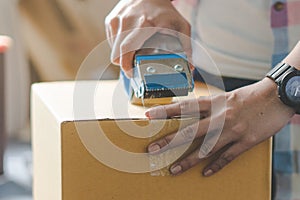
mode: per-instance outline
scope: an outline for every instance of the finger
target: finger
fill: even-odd
[[[171,148],[173,148],[180,145],[185,144],[192,141],[196,138],[198,138],[204,135],[207,131],[209,126],[210,121],[209,117],[199,121],[193,124],[183,128],[176,133],[171,134],[164,137],[148,145],[148,152],[151,153],[161,153]]]
[[[115,55],[119,55],[118,52],[118,48],[116,48],[115,42],[118,41],[119,38],[117,37],[119,33],[121,33],[126,30],[124,30],[122,29],[121,22],[122,19],[127,10],[130,10],[130,6],[128,6],[128,2],[124,1],[120,1],[114,8],[107,16],[105,19],[106,33],[109,40],[108,40],[110,45],[112,49],[111,58],[111,62],[116,65],[119,65],[119,56],[115,56]]]
[[[225,146],[230,142],[230,138],[224,137],[214,137],[219,134],[215,131],[213,131],[211,135],[210,133],[209,139],[205,140],[204,141],[200,149],[196,150],[191,154],[187,157],[180,161],[174,164],[170,167],[170,171],[173,175],[177,175],[189,169],[200,162],[202,160],[215,153]]]
[[[130,9],[128,3],[129,2],[121,1],[119,3],[115,5],[115,6],[105,18],[105,26],[107,33],[107,37],[108,35],[111,39],[112,37],[112,36],[116,35],[118,31],[119,27],[120,16],[125,12],[125,11]]]
[[[203,171],[203,175],[206,176],[210,176],[214,174],[219,171],[232,161],[243,152],[246,151],[246,146],[240,143],[234,143],[229,149],[225,150],[225,152],[221,154],[218,159],[214,161],[206,167],[205,168]]]
[[[185,25],[181,26],[180,30],[178,34],[179,41],[181,42],[183,51],[186,53],[189,64],[191,70],[194,70],[195,68],[192,63],[192,52],[191,35],[191,31],[190,24],[188,23],[182,23]]]
[[[148,109],[145,113],[146,117],[150,119],[164,119],[176,116],[183,115],[200,115],[197,117],[201,117],[201,113],[209,113],[209,112],[211,105],[211,101],[210,97],[201,97],[197,99],[191,99],[172,104],[166,105],[158,106]]]
[[[119,21],[120,21],[118,16],[112,18],[112,20],[109,16],[105,19],[106,35],[107,39],[109,43],[110,47],[113,47],[114,42],[117,34],[119,25]]]
[[[148,28],[142,29],[144,28],[138,29],[133,29],[124,39],[120,45],[120,64],[125,73],[130,77],[132,77],[132,72],[133,62],[136,51],[137,51],[141,49],[145,41],[149,39],[156,31],[153,27],[153,29]],[[146,27],[146,24],[142,25]]]
[[[122,56],[121,53],[121,45],[122,43],[128,35],[130,35],[132,30],[137,27],[141,27],[139,23],[134,16],[133,16],[127,13],[129,12],[130,14],[129,8],[123,9],[122,13],[118,14],[115,18],[119,19],[118,20],[118,25],[119,26],[112,28],[113,36],[113,43],[111,57],[111,62],[116,65],[121,65],[120,60]],[[125,73],[126,75],[126,70]]]
[[[119,58],[119,63],[121,67],[124,71],[127,76],[132,77],[132,71],[134,56],[136,52],[137,51],[141,49],[145,41],[149,39],[152,35],[154,35],[157,30],[156,28],[152,28],[148,27],[151,25],[145,20],[141,20],[143,19],[141,17],[137,23],[134,27],[140,27],[142,28],[137,28],[130,30],[125,31],[118,35],[114,45],[113,52],[112,56],[115,58]],[[130,22],[122,21],[122,26],[124,30],[132,25],[125,23],[132,23]]]
[[[120,32],[113,36],[113,41],[114,39],[111,52],[111,58],[110,56],[111,62],[115,65],[120,65],[120,59],[121,55],[120,50],[120,45],[121,41],[123,41],[125,37],[125,34],[128,32]]]
[[[205,137],[199,149],[199,155],[198,155],[200,159],[202,158],[206,158],[214,154],[224,147],[225,146],[232,142],[232,138],[222,132],[222,129],[215,129],[215,130],[208,132]]]
[[[178,175],[186,171],[196,165],[201,161],[198,156],[198,151],[194,151],[184,159],[172,165],[169,170],[172,175]]]
[[[171,35],[176,38],[177,38],[179,43],[180,43],[180,47],[177,47],[179,46],[175,44],[178,43],[173,41],[172,43],[167,44],[167,45],[165,50],[169,50],[173,52],[173,51],[178,53],[185,52],[186,56],[187,56],[187,60],[189,64],[191,70],[194,70],[194,67],[192,63],[192,57],[191,32],[189,23],[184,21],[185,22],[179,23],[172,23],[169,25],[170,27],[161,28],[160,27],[159,32],[166,35]]]
[[[182,20],[177,21],[179,20],[174,21],[170,24],[173,26],[169,29],[175,30],[176,36],[179,40],[182,46],[182,50],[187,56],[187,60],[189,61],[191,70],[194,70],[194,66],[190,63],[192,63],[192,53],[191,34],[191,27],[189,23],[183,18],[180,19]]]

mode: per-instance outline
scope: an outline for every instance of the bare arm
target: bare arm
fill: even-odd
[[[179,131],[180,137],[174,142],[178,145],[187,142],[191,135],[195,135],[196,138],[209,135],[208,140],[194,152],[171,166],[170,171],[173,175],[178,175],[199,163],[205,158],[213,155],[226,145],[228,147],[220,156],[206,167],[203,172],[203,176],[210,176],[217,172],[232,161],[241,154],[251,148],[274,135],[288,123],[291,118],[295,113],[293,109],[282,103],[277,94],[277,84],[269,78],[265,78],[257,83],[229,92],[220,95],[208,97],[202,97],[194,101],[185,101],[171,105],[154,107],[145,113],[148,118],[167,117],[175,116],[181,114],[184,108],[195,107],[199,107],[200,115],[207,114],[204,119],[200,120],[196,123]],[[164,146],[168,148],[168,144],[175,138],[175,133],[154,142],[148,146],[148,151],[154,153],[159,153]],[[288,56],[284,60],[284,61],[300,70],[300,43],[298,43]],[[211,105],[219,105],[213,111]],[[194,113],[190,110],[184,114]]]

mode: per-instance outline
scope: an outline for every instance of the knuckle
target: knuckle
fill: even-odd
[[[163,119],[167,118],[168,114],[167,116],[166,106],[164,105],[159,105],[161,106],[157,106],[149,110],[150,119],[151,118],[163,118]]]
[[[116,16],[112,17],[109,15],[105,17],[105,24],[108,28],[108,26],[115,27],[117,24],[118,26],[119,18],[120,17]]]
[[[125,29],[128,25],[128,17],[127,16],[123,16],[119,19],[120,21],[120,25],[122,29],[122,30],[126,30]]]
[[[199,159],[194,157],[187,157],[187,158],[181,161],[180,163],[184,170],[184,171],[191,168],[196,165],[199,161]]]
[[[217,162],[216,162],[212,164],[211,169],[215,172],[220,171],[218,170],[222,169],[219,163]]]
[[[235,118],[235,110],[232,108],[227,108],[225,112],[227,120],[228,119],[230,119],[230,120]]]
[[[123,15],[119,17],[119,23],[121,24],[122,30],[126,30],[129,29],[130,25],[133,24],[134,24],[134,17],[128,14],[123,14]]]
[[[209,155],[212,149],[212,145],[206,142],[207,143],[203,143],[200,148],[199,157],[202,158],[209,157]]]
[[[117,55],[114,53],[112,53],[110,57],[111,62],[116,65],[119,65],[120,64],[120,60],[119,55]]]
[[[131,29],[143,27],[148,22],[147,18],[143,15],[139,16],[138,17],[130,13],[129,14],[125,14],[120,17],[120,19],[119,19],[122,26],[123,30],[129,30]]]
[[[188,101],[183,101],[179,103],[179,107],[182,114],[186,114],[193,111],[193,112],[201,110],[199,108],[199,104],[197,100],[190,100]]]
[[[162,137],[161,144],[162,146],[166,146],[170,144],[171,140],[172,139],[168,137],[164,137],[163,139]]]
[[[183,102],[179,102],[179,106],[181,111],[186,110],[188,106],[187,107],[187,102],[185,101],[181,101]]]
[[[131,56],[130,52],[134,52],[135,48],[128,39],[124,40],[120,45],[120,54],[121,54],[123,58],[130,59],[133,59],[129,57],[131,57]]]
[[[184,142],[191,141],[195,138],[196,133],[194,132],[196,132],[193,126],[188,126],[184,128],[180,131],[180,135],[182,136]]]
[[[191,24],[187,21],[185,19],[185,24],[187,29],[191,30]]]
[[[183,167],[183,171],[187,170],[187,169],[191,168],[191,164],[189,160],[187,159],[183,159],[185,160],[180,161],[180,165]]]
[[[247,130],[248,126],[247,124],[243,123],[238,123],[231,128],[231,132],[232,132],[236,135],[240,135],[245,134],[243,133]]]
[[[138,20],[140,26],[142,27],[147,24],[151,23],[151,19],[150,18],[143,15],[139,17]]]
[[[225,113],[225,121],[227,124],[231,124],[236,122],[238,117],[237,112],[237,110],[233,108],[229,107],[230,108],[226,108]]]
[[[226,154],[226,153],[222,155],[221,154],[220,161],[223,166],[224,166],[228,164],[229,163],[234,160],[234,156],[230,154]]]
[[[173,29],[177,31],[180,31],[182,29],[182,25],[184,24],[180,23],[180,21],[174,20],[173,19],[170,23],[170,24],[172,28]]]
[[[226,96],[227,101],[236,101],[237,99],[237,94],[234,92],[229,92],[231,93],[227,93]]]
[[[110,15],[107,15],[104,20],[104,22],[106,26],[110,25],[111,18]]]
[[[256,136],[253,135],[255,134],[251,134],[248,136],[247,137],[243,142],[244,145],[246,149],[248,149],[254,145],[252,144],[256,144],[258,140]]]
[[[182,22],[182,27],[183,29],[188,31],[189,33],[191,29],[191,27],[190,23],[188,23],[184,18],[183,24]]]
[[[119,53],[126,54],[129,50],[129,44],[126,40],[122,40],[124,41],[120,44],[120,50],[121,52]]]
[[[211,110],[212,102],[212,97],[210,96],[206,96],[208,97],[199,97],[197,100],[198,106],[199,104],[199,110],[201,107],[204,108],[206,110]]]
[[[213,96],[202,96],[198,97],[198,102],[200,103],[204,103],[210,105],[211,105],[212,99],[213,101]]]
[[[214,172],[216,172],[222,169],[223,168],[232,161],[234,160],[234,156],[226,154],[222,154],[224,155],[221,155],[219,159],[214,163],[213,164],[211,168],[212,168]]]
[[[173,30],[179,31],[182,32],[186,32],[186,30],[190,30],[191,28],[190,24],[188,22],[185,18],[181,17],[177,17],[173,18],[170,18],[169,23]]]

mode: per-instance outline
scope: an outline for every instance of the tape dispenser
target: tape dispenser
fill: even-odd
[[[181,44],[177,38],[173,36],[159,33],[157,33],[145,42],[144,47],[150,46],[154,46],[158,48],[143,48],[136,53],[134,61],[133,74],[133,78],[131,78],[130,83],[132,90],[131,103],[136,104],[168,104],[172,102],[172,97],[181,96],[187,96],[189,92],[192,92],[194,87],[194,83],[187,58],[185,54],[182,50]]]

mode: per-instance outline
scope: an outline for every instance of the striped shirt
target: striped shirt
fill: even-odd
[[[274,154],[273,167],[276,177],[276,200],[300,200],[300,115],[295,115],[288,125],[281,130],[275,137],[274,144]],[[289,1],[285,0],[278,1],[272,0],[271,10],[270,14],[271,20],[271,27],[273,31],[274,39],[274,46],[272,60],[272,66],[274,66],[284,58],[300,39],[300,1],[293,0]]]
[[[275,176],[275,183],[272,187],[276,189],[274,200],[300,200],[300,115],[295,115],[291,120],[289,124],[284,127],[279,133],[277,133],[274,139],[273,164],[273,169]],[[276,65],[278,63],[287,55],[300,39],[300,0],[243,0],[242,1],[255,2],[259,4],[269,3],[268,7],[269,21],[268,27],[271,30],[273,38],[273,43],[269,59],[267,71],[257,69],[256,71],[261,73],[247,77],[250,79],[256,79],[264,77],[266,72]],[[199,34],[198,30],[194,28],[197,21],[199,9],[201,5],[200,0],[178,0],[173,3],[189,21],[190,20],[192,27],[192,37],[196,40],[201,39],[201,35]],[[129,91],[129,80],[124,77],[121,72],[121,78],[124,78],[126,90]],[[245,67],[249,67],[249,65],[241,65],[239,70],[243,71]],[[244,76],[237,76],[237,78],[248,78]],[[235,3],[239,5],[240,1],[236,0]],[[219,2],[228,3],[228,1],[219,1]],[[254,69],[245,69],[249,72]],[[217,2],[213,0],[207,0],[213,2]],[[258,67],[254,65],[252,67]],[[233,74],[232,77],[236,77]],[[184,8],[181,7],[183,4]]]
[[[273,186],[275,189],[275,195],[274,199],[279,200],[300,200],[300,115],[295,115],[287,126],[286,126],[278,133],[276,135],[274,139],[273,164],[273,169],[275,176],[275,183]],[[272,31],[273,39],[272,51],[270,61],[268,64],[269,70],[279,62],[287,55],[300,39],[300,0],[270,0],[268,7],[269,21],[268,27]],[[174,4],[180,7],[178,9],[182,11],[183,15],[190,20],[192,27],[192,35],[194,39],[201,39],[201,35],[197,29],[193,28],[197,24],[198,16],[201,5],[201,0],[179,0]],[[256,4],[265,3],[269,0],[255,0]],[[244,1],[248,1],[254,4],[254,0],[242,0]],[[261,73],[258,77],[263,77],[266,73]],[[221,3],[229,3],[229,1],[224,1]],[[241,1],[234,2],[239,5]],[[184,9],[180,8],[184,4]],[[241,65],[240,67],[250,67]],[[179,2],[185,1],[183,4]],[[212,4],[214,1],[210,0]],[[251,79],[252,77],[247,77]]]

